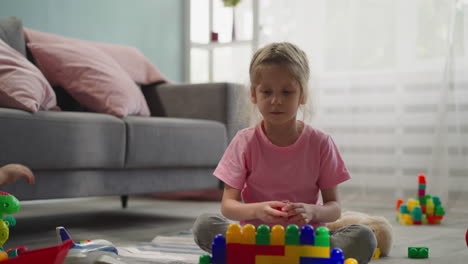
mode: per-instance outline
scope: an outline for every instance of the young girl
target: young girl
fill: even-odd
[[[224,182],[224,191],[221,206],[221,214],[201,214],[194,224],[193,230],[195,241],[203,250],[211,252],[211,244],[215,235],[220,233],[224,234],[232,220],[240,221],[241,226],[248,223],[254,225],[267,224],[271,226],[277,224],[285,226],[292,224],[302,225],[310,224],[316,227],[322,223],[335,221],[340,217],[341,209],[338,199],[337,185],[349,179],[349,174],[337,148],[330,136],[296,119],[298,108],[307,103],[309,72],[309,68],[306,54],[296,46],[290,43],[273,43],[260,49],[254,54],[250,66],[250,99],[257,107],[263,118],[258,125],[239,131],[233,139],[215,170],[214,175]],[[334,231],[330,231],[331,247],[341,248],[344,252],[345,258],[355,258],[362,264],[369,262],[376,247],[376,240],[372,231],[367,226],[353,225]],[[316,204],[321,193],[323,205]]]

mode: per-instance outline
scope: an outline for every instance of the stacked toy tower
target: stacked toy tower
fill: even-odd
[[[445,214],[445,212],[439,197],[426,194],[426,177],[423,173],[418,176],[418,199],[409,198],[406,204],[404,203],[403,199],[397,199],[396,210],[397,222],[407,225],[435,224],[440,224]]]
[[[260,225],[256,231],[253,225],[248,224],[241,228],[239,224],[231,224],[228,228],[225,236],[220,234],[215,236],[212,246],[212,257],[206,254],[199,257],[199,264],[358,264],[357,260],[350,258],[345,260],[341,249],[336,248],[330,249],[330,241],[329,230],[325,227],[318,227],[315,233],[312,226],[308,225],[303,226],[300,231],[298,225],[289,225],[285,230],[283,226],[277,225],[271,229],[265,225]]]

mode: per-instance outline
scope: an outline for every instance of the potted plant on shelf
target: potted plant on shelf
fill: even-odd
[[[232,27],[232,41],[235,41],[236,37],[235,22],[235,6],[239,4],[240,2],[240,0],[222,0],[224,4],[225,7],[232,7],[233,16]]]

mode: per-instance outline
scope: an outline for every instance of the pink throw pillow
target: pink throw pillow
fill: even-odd
[[[50,82],[61,86],[73,97],[84,106],[96,112],[111,114],[120,117],[124,117],[128,115],[136,115],[149,116],[150,112],[140,88],[130,78],[126,72],[110,57],[96,48],[80,43],[69,44],[61,43],[54,44],[42,43],[29,43],[28,46],[35,59],[38,66]]]
[[[39,110],[57,110],[56,98],[53,90],[41,72],[21,54],[12,48],[2,40],[0,38],[0,107],[14,108],[36,113]]]
[[[155,65],[153,65],[150,61],[141,51],[136,48],[128,46],[96,42],[86,41],[38,31],[26,28],[24,29],[26,40],[30,43],[34,44],[39,43],[55,44],[60,43],[83,44],[90,45],[100,50],[110,56],[129,74],[133,81],[140,84],[149,84],[157,82],[168,82],[168,81]]]

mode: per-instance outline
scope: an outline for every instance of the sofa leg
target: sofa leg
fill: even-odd
[[[122,208],[127,208],[128,200],[128,195],[122,195],[121,197],[120,195],[121,201]]]

